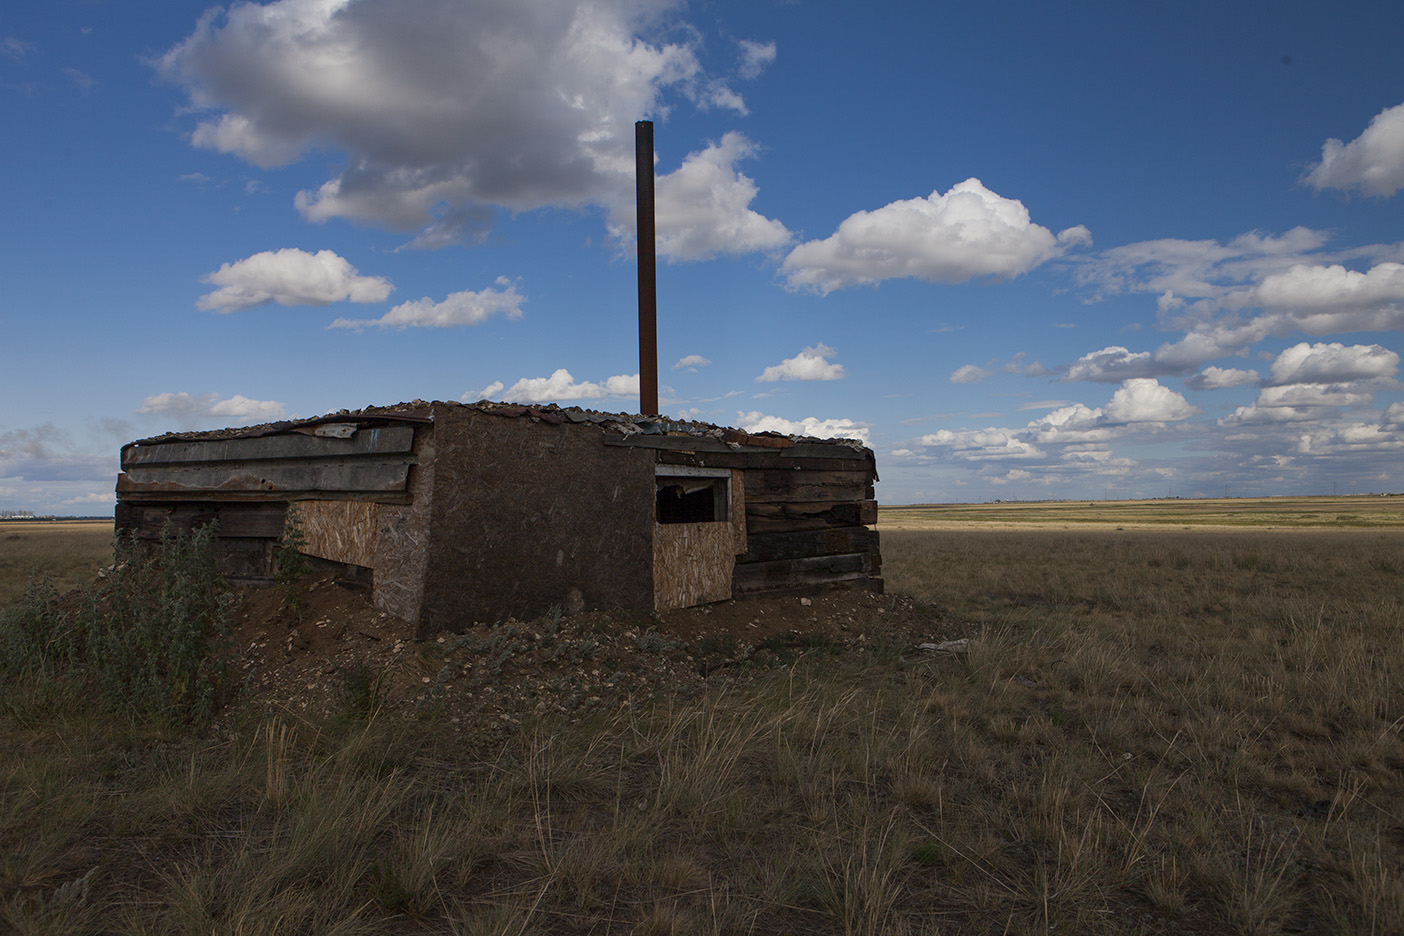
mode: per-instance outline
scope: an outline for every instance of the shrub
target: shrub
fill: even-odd
[[[47,581],[31,582],[22,600],[0,618],[0,672],[13,676],[31,674],[43,679],[70,678],[111,708],[139,717],[183,723],[203,723],[212,712],[225,667],[219,655],[232,627],[228,588],[216,569],[213,554],[214,526],[208,526],[194,532],[165,535],[149,549],[120,537],[114,550],[117,561],[104,582],[78,591],[70,600],[62,601]]]

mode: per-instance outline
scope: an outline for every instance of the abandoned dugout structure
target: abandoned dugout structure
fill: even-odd
[[[172,434],[124,445],[117,487],[117,531],[147,539],[216,521],[221,563],[231,578],[267,581],[289,515],[301,535],[301,550],[370,585],[377,608],[416,623],[419,638],[481,622],[539,615],[555,604],[571,609],[674,609],[735,597],[812,593],[833,588],[883,589],[873,484],[877,479],[873,452],[858,442],[756,434],[704,424],[547,406],[416,402],[239,430]]]

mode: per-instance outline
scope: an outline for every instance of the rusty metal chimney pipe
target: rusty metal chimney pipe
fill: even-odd
[[[653,125],[652,121],[638,121],[635,126],[636,156],[637,246],[640,385],[640,413],[644,415],[658,415],[658,402],[656,254]]]

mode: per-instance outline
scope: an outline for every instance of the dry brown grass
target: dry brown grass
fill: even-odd
[[[747,685],[576,720],[556,715],[467,736],[428,722],[251,720],[224,737],[189,737],[99,718],[32,685],[6,687],[0,729],[0,930],[28,933],[767,933],[862,934],[1401,933],[1404,917],[1404,532],[1159,534],[1107,533],[884,533],[887,582],[928,602],[932,638],[974,636],[960,656],[876,643],[863,652],[817,655]]]
[[[1140,528],[1179,529],[1404,529],[1404,495],[1346,495],[1216,499],[1161,499],[1118,501],[1046,501],[880,507],[880,525],[883,529],[912,530],[991,528],[1133,529]]]
[[[0,524],[0,608],[10,605],[22,595],[29,579],[35,575],[48,576],[62,592],[93,579],[98,569],[112,562],[113,525],[111,521],[76,521],[30,522],[7,521]]]

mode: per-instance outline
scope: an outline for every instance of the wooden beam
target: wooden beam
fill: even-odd
[[[748,534],[747,549],[737,562],[748,563],[816,556],[879,551],[879,533],[864,526],[830,527],[815,530]]]
[[[787,529],[794,530],[816,529],[825,526],[873,525],[877,519],[877,506],[875,501],[765,503],[753,501],[747,498],[747,527],[750,532],[779,532]]]
[[[840,444],[810,443],[796,443],[782,449],[761,446],[731,445],[710,436],[672,435],[652,435],[637,433],[631,436],[614,438],[606,437],[603,441],[604,445],[686,452],[700,452],[743,455],[766,454],[793,461],[799,460],[832,458],[867,462],[862,452]]]
[[[674,450],[659,450],[657,456],[659,464],[695,465],[733,468],[745,470],[780,470],[797,472],[820,471],[842,471],[858,473],[868,476],[874,476],[871,463],[860,458],[838,457],[842,449],[837,450],[834,457],[823,458],[808,456],[801,459],[789,458],[785,453],[753,449],[744,451],[712,452],[689,452]]]
[[[259,460],[322,458],[338,458],[411,452],[415,430],[410,425],[361,429],[348,439],[328,438],[294,432],[251,438],[193,440],[126,445],[121,452],[123,469],[144,465],[191,464]]]
[[[873,498],[875,492],[868,471],[791,470],[781,469],[756,469],[745,472],[746,495],[750,502],[831,501],[855,501]]]
[[[366,458],[342,462],[271,461],[238,463],[231,465],[185,465],[134,467],[118,476],[117,494],[156,494],[196,498],[205,493],[260,493],[267,494],[316,491],[341,492],[398,492],[406,489],[410,464],[403,458]]]
[[[854,574],[848,576],[817,582],[787,585],[748,586],[744,588],[733,588],[733,596],[739,599],[762,597],[766,598],[821,595],[837,591],[864,590],[882,594],[884,590],[884,581],[883,577]]]

